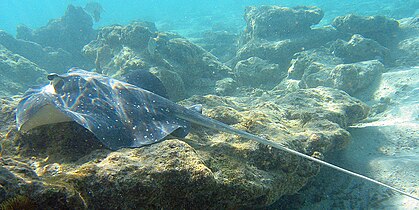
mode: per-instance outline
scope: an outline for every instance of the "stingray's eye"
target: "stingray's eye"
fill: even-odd
[[[55,73],[54,73],[47,75],[47,79],[51,81],[51,83],[53,86],[55,90],[56,91],[60,90],[60,88],[61,90],[64,84],[63,77],[62,77]]]
[[[59,77],[59,75],[55,73],[52,73],[47,75],[47,79],[51,81],[55,79],[57,77]]]

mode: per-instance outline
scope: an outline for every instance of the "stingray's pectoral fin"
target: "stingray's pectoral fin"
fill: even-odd
[[[30,112],[30,114],[27,114],[23,116],[18,115],[18,121],[22,123],[18,127],[18,129],[23,132],[26,132],[34,128],[44,125],[53,124],[63,122],[69,122],[74,120],[70,117],[66,115],[54,106],[52,105],[46,104],[48,105],[43,106],[36,111]]]

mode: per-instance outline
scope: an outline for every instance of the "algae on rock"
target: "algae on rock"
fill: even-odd
[[[217,81],[228,75],[231,70],[230,68],[218,61],[216,57],[202,48],[175,34],[160,32],[157,31],[153,23],[145,22],[136,22],[125,26],[111,26],[102,28],[99,32],[98,38],[87,45],[83,47],[83,53],[91,60],[96,62],[96,70],[108,75],[119,78],[130,71],[138,69],[145,69],[156,75],[165,84],[170,84],[177,81],[176,86],[180,87],[178,94],[172,94],[172,99],[177,100],[182,99],[188,95],[210,93],[215,93],[215,86]],[[156,74],[157,72],[152,69],[157,69],[161,73]],[[163,75],[173,75],[169,77],[163,77]],[[171,73],[163,73],[168,70]],[[171,81],[172,78],[177,80]]]
[[[386,47],[391,46],[393,40],[395,35],[399,29],[399,24],[396,20],[382,16],[360,16],[352,14],[337,17],[333,20],[332,24],[338,31],[352,35],[355,34],[359,34],[367,38],[373,39],[382,45]]]
[[[332,87],[338,89],[343,90],[352,95],[357,93],[365,89],[370,86],[379,79],[380,75],[386,70],[384,66],[379,60],[373,60],[351,63],[344,63],[343,59],[335,56],[331,50],[323,47],[318,49],[310,50],[296,54],[294,59],[291,61],[291,65],[288,71],[288,79],[296,79],[300,80],[299,85],[302,88],[311,88],[321,86]]]
[[[271,204],[284,195],[295,193],[305,185],[309,179],[317,174],[320,166],[295,156],[236,136],[195,126],[192,132],[184,140],[173,139],[140,148],[111,151],[97,146],[88,146],[93,140],[91,134],[75,128],[79,125],[66,123],[47,126],[34,130],[23,137],[18,135],[12,140],[5,140],[3,151],[15,145],[20,145],[16,151],[22,158],[23,162],[31,163],[31,172],[41,181],[48,183],[54,180],[64,180],[90,208],[133,208],[138,205],[147,208],[250,208],[263,207]],[[349,140],[350,136],[344,129],[351,124],[365,117],[368,111],[367,106],[343,92],[329,88],[300,89],[286,94],[275,92],[269,92],[260,97],[244,97],[196,96],[182,102],[183,106],[199,103],[205,105],[204,113],[215,119],[220,120],[242,130],[259,135],[310,155],[320,156],[325,153],[343,148]],[[79,152],[75,153],[63,152],[68,145]],[[122,196],[123,202],[118,199],[108,199]],[[64,144],[52,147],[47,144]],[[54,129],[64,132],[53,133]]]
[[[46,82],[46,78],[47,72],[43,69],[39,68],[38,66],[27,59],[19,55],[13,53],[4,47],[5,46],[0,45],[0,84],[0,94],[3,96],[10,96],[23,93],[29,88],[43,82]]]

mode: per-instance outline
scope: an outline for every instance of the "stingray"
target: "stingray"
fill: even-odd
[[[51,83],[41,88],[28,90],[18,105],[16,113],[17,126],[20,131],[25,132],[42,125],[70,121],[74,121],[94,134],[101,143],[112,150],[128,147],[135,148],[163,141],[170,135],[180,138],[185,137],[190,130],[191,124],[195,124],[219,131],[230,133],[261,143],[315,162],[342,172],[385,187],[417,200],[419,198],[396,188],[362,175],[342,168],[324,161],[291,149],[283,145],[232,127],[228,125],[205,116],[193,109],[188,109],[154,93],[125,82],[110,78],[100,74],[74,68],[65,74],[51,74],[47,76]]]

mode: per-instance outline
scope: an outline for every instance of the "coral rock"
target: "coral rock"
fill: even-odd
[[[358,34],[354,34],[348,42],[339,39],[332,44],[331,49],[336,56],[343,58],[345,63],[352,63],[361,61],[374,60],[374,59],[386,63],[390,62],[390,51],[388,48],[384,47],[377,42],[371,39],[365,38]]]
[[[248,59],[240,61],[237,63],[233,71],[236,77],[238,82],[245,86],[258,87],[262,86],[267,87],[271,87],[275,85],[281,81],[286,76],[285,72],[281,71],[281,70],[278,64],[273,64],[261,59],[257,57],[252,57]]]
[[[248,35],[248,39],[257,37],[258,38],[265,38],[278,37],[285,34],[294,34],[309,31],[311,26],[319,23],[323,16],[323,11],[317,7],[310,7],[302,6],[290,8],[275,6],[261,6],[259,7],[251,6],[246,8],[245,19],[247,23],[247,27],[245,31]]]
[[[343,59],[336,57],[330,49],[324,48],[320,48],[315,50],[311,50],[296,54],[288,71],[288,79],[301,79],[299,86],[303,88],[309,88],[321,86],[331,87],[343,90],[352,95],[372,85],[374,81],[376,81],[385,70],[384,65],[377,60],[371,60],[353,63],[344,64]]]
[[[47,26],[34,30],[29,29],[25,26],[21,26],[17,29],[17,33],[16,37],[23,40],[32,41],[46,47],[48,46],[56,48],[61,48],[73,54],[79,54],[84,45],[88,43],[96,37],[96,32],[92,29],[93,24],[92,19],[82,8],[69,5],[65,14],[63,17],[50,21]]]
[[[20,55],[37,64],[38,66],[51,72],[56,72],[58,73],[63,72],[77,64],[77,65],[81,66],[84,64],[79,61],[75,62],[74,63],[75,57],[68,52],[60,48],[58,49],[54,49],[50,47],[42,47],[41,45],[34,42],[20,39],[16,39],[12,36],[3,31],[0,31],[0,44],[2,45],[12,52]]]
[[[215,93],[215,86],[217,81],[228,75],[231,69],[222,63],[214,56],[202,48],[175,34],[157,32],[154,25],[150,23],[135,22],[126,26],[111,26],[102,28],[99,32],[98,38],[84,47],[83,52],[90,60],[95,61],[98,71],[110,76],[122,76],[130,69],[149,69],[156,68],[160,71],[170,71],[176,73],[182,81],[176,83],[184,85],[186,92],[181,93],[174,98],[178,99],[188,95],[207,93]],[[166,87],[169,89],[174,86]]]
[[[337,28],[338,31],[349,34],[359,34],[367,38],[373,39],[377,41],[384,46],[388,46],[391,42],[399,28],[399,24],[396,20],[392,19],[382,16],[359,16],[351,14],[350,15],[342,16],[337,17],[333,20],[332,25]]]
[[[38,66],[27,59],[19,55],[13,53],[1,45],[0,46],[0,81],[0,92],[2,96],[9,96],[22,93],[26,91],[30,87],[37,85],[40,83],[46,83],[46,78],[47,72],[43,69],[39,68]]]

